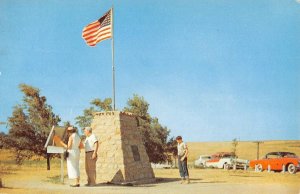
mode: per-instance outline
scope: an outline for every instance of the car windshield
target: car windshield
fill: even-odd
[[[297,156],[293,153],[288,153],[284,155],[283,156],[283,157],[288,158],[297,158]]]
[[[271,159],[277,158],[281,157],[280,156],[276,154],[270,154],[265,157]]]
[[[235,157],[234,154],[230,153],[217,153],[213,155],[212,154],[211,158],[228,158]]]
[[[297,156],[293,153],[283,152],[280,152],[276,153],[270,153],[266,155],[266,158],[270,159],[277,158],[297,158]]]
[[[221,157],[226,158],[230,158],[235,156],[232,154],[226,154]]]
[[[210,158],[213,159],[217,159],[221,157],[218,155],[214,155]]]

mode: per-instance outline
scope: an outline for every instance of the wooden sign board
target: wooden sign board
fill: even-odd
[[[61,181],[63,184],[64,180],[64,169],[63,154],[65,150],[64,148],[57,145],[55,143],[53,139],[53,138],[55,135],[59,137],[61,140],[65,139],[66,133],[66,127],[58,126],[53,126],[49,134],[46,142],[44,147],[47,149],[47,154],[52,154],[59,153],[61,157]],[[48,156],[47,160],[48,170],[50,170],[50,160]]]
[[[53,146],[47,146],[47,153],[64,153],[64,148],[63,147]]]
[[[47,148],[47,153],[61,153],[60,149],[57,149],[53,147],[57,146],[57,148],[59,148],[55,143],[53,139],[54,135],[58,136],[59,138],[63,140],[65,138],[66,134],[66,127],[58,126],[53,126],[50,132],[44,147]],[[48,152],[48,147],[51,146],[49,149],[50,152]],[[58,152],[54,152],[55,150],[60,151]]]

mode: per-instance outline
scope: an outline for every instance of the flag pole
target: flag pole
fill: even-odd
[[[112,85],[113,101],[113,111],[115,111],[115,71],[114,56],[114,8],[112,4],[111,14],[112,32],[112,39],[111,43],[112,47]]]

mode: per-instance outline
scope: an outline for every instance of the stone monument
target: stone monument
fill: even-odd
[[[98,112],[94,114],[94,118],[91,125],[94,134],[98,137],[100,145],[99,147],[97,165],[96,169],[97,173],[97,183],[109,182],[116,184],[124,184],[128,183],[139,184],[150,183],[155,182],[155,176],[143,143],[140,131],[137,128],[137,119],[133,114],[126,112],[110,111],[108,112]],[[84,152],[81,155],[81,174],[85,174],[84,163]],[[85,176],[82,177],[84,181]]]

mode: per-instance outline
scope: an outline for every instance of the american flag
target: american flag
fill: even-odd
[[[90,46],[94,46],[98,43],[104,40],[108,39],[112,37],[112,9],[111,9],[106,13],[99,19],[89,24],[85,27],[84,28],[82,32],[82,36],[85,40],[88,45]]]

